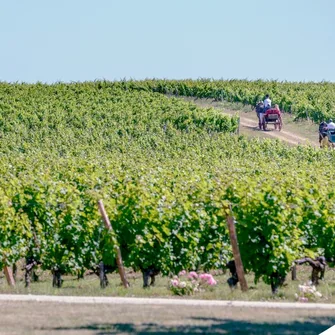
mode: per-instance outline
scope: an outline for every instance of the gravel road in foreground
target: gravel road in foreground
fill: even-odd
[[[209,300],[182,299],[152,298],[140,298],[118,297],[94,297],[72,296],[58,296],[36,295],[12,295],[0,294],[0,302],[9,301],[18,301],[25,302],[29,301],[40,302],[54,302],[76,304],[114,304],[149,305],[188,306],[206,306],[229,307],[265,308],[294,309],[331,310],[335,310],[335,304],[313,303],[304,303],[278,302],[246,301],[231,301]]]

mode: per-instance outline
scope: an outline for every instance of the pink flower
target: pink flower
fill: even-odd
[[[188,276],[189,279],[197,279],[198,278],[198,274],[194,271],[191,271]]]
[[[217,284],[216,280],[215,280],[211,274],[205,273],[204,274],[200,274],[199,277],[203,282],[211,286],[213,286]]]
[[[210,285],[216,285],[216,282],[212,275],[209,273],[202,273],[199,277],[200,279]]]
[[[172,279],[174,280],[171,280],[171,285],[174,287],[178,287],[179,283],[180,282],[176,279]]]
[[[186,275],[186,271],[185,270],[181,270],[183,271],[180,271],[178,275],[181,276],[182,276]]]
[[[201,280],[207,281],[207,279],[210,278],[208,277],[212,275],[205,273],[202,274],[200,274],[199,277]]]
[[[207,282],[210,286],[213,286],[217,284],[216,280],[212,277],[213,278],[209,278]]]

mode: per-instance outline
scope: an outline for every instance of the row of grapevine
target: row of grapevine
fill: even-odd
[[[1,209],[1,265],[12,263],[23,257],[31,257],[40,261],[43,268],[64,273],[82,273],[87,269],[91,269],[103,259],[107,265],[114,263],[113,246],[102,227],[96,204],[98,198],[103,198],[124,257],[125,265],[137,269],[154,265],[165,274],[176,273],[182,269],[219,268],[231,257],[225,222],[227,203],[233,204],[233,214],[238,222],[237,228],[242,256],[246,269],[255,273],[257,279],[261,277],[269,282],[273,273],[286,274],[293,260],[306,253],[306,249],[314,250],[322,248],[329,258],[334,256],[335,213],[333,203],[334,191],[326,188],[320,191],[319,186],[323,182],[322,178],[313,182],[301,184],[301,176],[287,176],[286,180],[280,182],[271,174],[257,178],[241,175],[228,177],[227,171],[219,171],[211,177],[193,169],[175,172],[165,167],[164,171],[152,167],[149,171],[135,172],[131,177],[112,166],[107,167],[114,171],[112,177],[106,176],[104,170],[96,169],[93,175],[86,176],[76,171],[67,172],[58,164],[61,181],[57,175],[31,178],[12,187],[10,192],[7,183],[2,182],[3,203]],[[86,164],[81,160],[81,169]],[[94,180],[100,181],[94,186]]]

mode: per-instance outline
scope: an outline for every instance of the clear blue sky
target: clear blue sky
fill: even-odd
[[[335,0],[164,0],[1,0],[0,24],[1,49],[0,56],[0,81],[34,82],[79,81],[102,79],[106,80],[157,78],[180,79],[184,78],[245,79],[272,79],[292,81],[335,81]]]

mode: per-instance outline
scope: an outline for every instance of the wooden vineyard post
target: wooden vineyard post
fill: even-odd
[[[296,265],[293,265],[291,271],[291,279],[294,280],[292,281],[297,280],[297,270]]]
[[[244,292],[248,290],[248,288],[244,273],[243,263],[242,262],[238,245],[234,220],[231,209],[230,207],[230,215],[227,216],[227,224],[229,232],[232,249],[236,268],[237,275],[241,286],[241,290]]]
[[[120,246],[116,246],[117,253],[116,258],[116,260],[121,280],[125,288],[129,288],[129,283],[128,283],[123,265],[121,251],[119,247]],[[104,207],[103,202],[102,200],[99,200],[98,203],[99,210],[105,224],[106,229],[110,231],[113,231],[113,229],[110,222]]]
[[[10,267],[6,266],[5,265],[4,270],[5,275],[8,285],[13,286],[15,286],[15,281],[13,276],[12,269]]]

